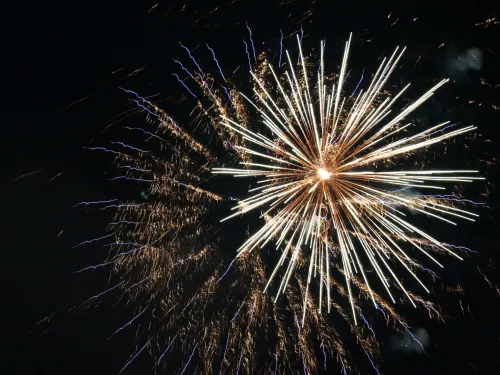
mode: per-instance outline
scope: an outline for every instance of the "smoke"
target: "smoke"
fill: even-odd
[[[429,345],[430,341],[429,335],[426,329],[420,328],[413,333],[415,340],[408,332],[398,334],[391,337],[390,342],[390,348],[395,351],[398,351],[408,353],[423,353],[425,348]],[[415,339],[421,343],[416,342]]]
[[[479,48],[473,47],[467,50],[456,59],[450,59],[448,65],[449,65],[450,73],[463,73],[467,72],[471,70],[477,71],[481,69],[483,64],[483,53]]]

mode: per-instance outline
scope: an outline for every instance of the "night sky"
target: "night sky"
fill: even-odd
[[[127,97],[118,87],[125,87],[147,94],[162,92],[163,97],[187,96],[185,91],[171,74],[180,72],[172,58],[188,59],[178,41],[193,48],[208,42],[228,71],[248,67],[243,39],[249,37],[245,22],[251,26],[256,47],[274,51],[273,60],[279,50],[280,28],[287,35],[304,27],[306,48],[315,48],[318,41],[325,37],[330,58],[340,60],[342,44],[352,30],[354,37],[351,59],[355,73],[374,68],[380,56],[389,54],[397,44],[409,47],[402,62],[405,68],[392,79],[407,79],[420,89],[430,87],[435,78],[449,77],[453,81],[417,116],[425,124],[449,119],[478,126],[479,136],[463,154],[454,152],[449,165],[478,169],[488,182],[477,183],[469,190],[475,199],[487,202],[488,207],[475,209],[482,217],[474,224],[460,222],[458,228],[442,230],[448,241],[470,247],[478,253],[459,263],[446,257],[446,267],[433,290],[439,297],[448,320],[443,324],[428,320],[424,312],[413,317],[413,327],[424,329],[429,336],[428,354],[410,353],[391,349],[392,330],[377,326],[383,344],[381,374],[500,374],[500,290],[500,256],[498,248],[499,214],[499,184],[500,100],[500,43],[500,17],[488,23],[483,22],[496,16],[492,5],[399,2],[398,6],[387,2],[319,1],[229,1],[216,4],[195,0],[180,2],[102,2],[96,5],[86,2],[47,5],[23,3],[4,10],[1,81],[2,89],[2,244],[4,276],[2,306],[7,315],[3,322],[4,347],[8,347],[5,365],[12,374],[117,374],[134,350],[134,326],[110,340],[106,340],[129,315],[127,307],[115,304],[116,298],[104,299],[90,309],[78,308],[83,301],[107,288],[109,274],[104,270],[74,275],[76,270],[104,261],[107,249],[93,244],[74,248],[80,242],[104,235],[112,213],[72,207],[79,202],[131,197],[138,189],[106,181],[112,172],[111,157],[83,149],[110,137],[102,126],[127,105]],[[144,352],[124,374],[152,374],[150,358]],[[463,296],[444,292],[442,286],[462,286]],[[167,103],[163,109],[175,111],[180,119],[187,115],[183,108],[168,108]],[[205,60],[207,69],[216,69],[209,58]],[[54,313],[51,321],[38,322]],[[491,288],[479,270],[493,283]]]

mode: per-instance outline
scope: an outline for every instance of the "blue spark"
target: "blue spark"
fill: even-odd
[[[254,57],[254,61],[256,61],[256,54],[254,44],[252,37],[252,32],[250,27],[249,27],[247,22],[246,21],[246,26],[249,32],[249,37],[252,47]]]
[[[405,329],[415,342],[417,342],[420,346],[423,352],[425,353],[425,352],[424,348],[422,344],[414,335],[403,322],[398,319],[397,319],[399,322]]]
[[[248,46],[244,38],[243,37],[243,42],[245,45],[245,49],[247,56],[250,69],[250,71],[252,70],[252,66],[251,64],[250,57],[248,49]]]
[[[220,279],[221,281],[222,279],[228,272],[237,258],[234,258],[232,262],[229,265],[227,269],[221,277],[217,280],[216,284],[219,283]]]
[[[363,315],[362,313],[361,316],[368,328],[372,333],[374,337],[375,341],[376,340],[376,336],[374,331],[366,319]]]
[[[230,322],[231,324],[234,321],[239,314],[241,309],[243,306],[245,302],[243,301],[241,305],[234,316]]]
[[[152,339],[152,336],[141,349],[127,362],[121,370],[118,375],[122,373],[129,364],[143,351]]]
[[[196,95],[194,94],[184,82],[184,81],[180,79],[178,75],[174,73],[171,74],[177,78],[177,79],[186,89],[193,97],[197,99]]]
[[[121,165],[117,167],[120,168],[121,168],[133,170],[144,172],[151,172],[151,170],[143,169],[139,168],[126,165]]]
[[[194,348],[184,368],[180,374],[181,375],[184,373],[190,362],[192,358],[199,343],[197,343]]]
[[[388,320],[388,318],[384,310],[377,304],[374,305],[376,305],[376,309],[380,311],[381,311],[384,316],[384,317],[386,320],[387,322]]]
[[[189,56],[194,63],[197,67],[200,72],[202,72],[202,70],[200,66],[199,66],[197,62],[192,55],[189,49],[183,45],[181,44],[183,43],[179,42],[180,46],[185,49],[188,53]]]
[[[144,133],[145,134],[158,139],[162,141],[166,141],[164,139],[158,136],[157,135],[150,132],[146,131],[145,130],[141,128],[131,127],[124,127],[125,129],[132,130],[138,130]]]
[[[192,75],[190,71],[185,68],[181,62],[175,59],[172,60],[177,63],[181,66],[181,70],[182,68],[194,81],[195,79],[193,75]]]
[[[280,30],[280,35],[281,33],[280,42],[280,47],[279,62],[278,66],[281,67],[282,56],[283,40],[283,33],[281,29]]]
[[[227,88],[228,87],[226,87],[222,85],[223,89],[224,89],[227,96],[232,104],[234,104],[234,103],[230,94]]]
[[[368,353],[364,348],[363,346],[363,349],[369,360],[374,370],[375,370],[378,375],[380,375],[380,373],[378,369],[375,365],[372,359]]]
[[[123,281],[118,284],[96,295],[91,297],[86,301],[83,303],[85,303],[89,301],[97,298],[113,290],[118,287],[122,284],[123,284]]]
[[[325,346],[323,342],[322,343],[322,349],[324,357],[324,367],[326,371],[327,365],[327,357],[325,349]]]
[[[152,276],[149,276],[140,281],[132,285],[128,288],[127,288],[125,292],[127,292],[131,289],[141,284],[145,281],[151,277]]]
[[[176,334],[171,341],[165,350],[160,357],[155,365],[156,368],[160,362],[161,361],[163,357],[170,348],[174,342],[175,338],[176,340],[177,335],[178,334]]]
[[[356,87],[351,96],[355,95],[356,92],[358,88],[363,80],[364,76],[364,69],[363,69],[361,78]]]
[[[130,207],[134,207],[144,205],[144,203],[141,203],[137,204],[127,204],[109,205],[101,208],[98,210],[104,210],[109,208],[113,208]]]
[[[123,143],[124,142],[114,141],[109,142],[113,144],[118,144],[125,148],[128,148],[133,150],[136,151],[143,153],[149,153],[149,151],[145,151],[131,146]]]
[[[121,221],[113,222],[112,222],[108,225],[115,225],[124,223],[127,224],[140,224],[141,222],[132,221],[122,220]]]
[[[112,236],[117,232],[113,232],[113,233],[97,238],[89,240],[84,241],[77,245],[72,247],[72,248],[76,248],[81,246],[82,245],[95,242],[96,241],[107,238]]]
[[[132,180],[140,182],[152,182],[155,180],[147,179],[138,178],[126,176],[116,176],[118,177],[109,178],[108,180],[110,181],[122,179],[128,180]]]
[[[108,339],[108,340],[114,336],[117,333],[121,331],[127,326],[131,325],[134,321],[135,320],[144,313],[149,306],[149,304],[147,307],[142,310],[139,314],[134,317],[128,322],[121,327],[116,330]]]
[[[82,269],[78,271],[73,272],[73,274],[77,274],[85,271],[91,269],[95,269],[106,266],[107,265],[114,263],[114,261],[110,261],[103,263],[92,266],[89,266]]]
[[[104,151],[110,153],[116,154],[119,155],[124,155],[120,152],[119,152],[112,150],[107,149],[103,147],[83,147],[84,149],[88,149],[93,151],[98,150]]]
[[[88,206],[86,205],[96,204],[109,203],[117,201],[117,199],[113,199],[109,200],[101,201],[96,201],[82,202],[78,203],[72,207],[76,207],[82,205]]]
[[[429,137],[437,133],[442,132],[447,129],[455,126],[459,124],[457,123],[453,124],[451,124],[441,129],[439,129],[429,134],[426,135],[424,135]]]
[[[207,44],[206,45],[207,47],[212,53],[213,58],[218,68],[221,75],[224,80],[225,82],[226,80],[226,79],[224,75],[217,59],[216,58],[214,50]]]

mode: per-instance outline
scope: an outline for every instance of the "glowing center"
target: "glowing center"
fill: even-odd
[[[323,180],[326,180],[330,178],[331,174],[331,173],[324,169],[323,168],[319,168],[317,172],[319,177]]]

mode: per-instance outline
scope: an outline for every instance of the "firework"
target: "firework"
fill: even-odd
[[[236,213],[229,218],[266,206],[267,223],[238,249],[238,256],[263,246],[275,238],[277,251],[282,247],[282,255],[267,284],[266,290],[280,267],[289,258],[288,266],[277,292],[276,299],[286,288],[304,245],[310,248],[309,265],[302,320],[304,324],[309,286],[313,274],[319,276],[319,313],[322,307],[323,283],[326,287],[326,304],[329,312],[331,307],[330,288],[330,249],[339,248],[353,316],[356,323],[355,303],[349,283],[355,273],[361,275],[375,307],[377,303],[365,273],[367,264],[375,270],[390,299],[395,302],[390,289],[390,280],[400,287],[414,306],[414,301],[387,262],[390,257],[399,261],[427,292],[430,291],[410,268],[412,261],[403,248],[396,242],[406,242],[423,253],[442,268],[440,263],[414,240],[419,237],[461,259],[448,247],[408,222],[402,209],[416,211],[452,224],[445,215],[473,221],[476,214],[422,197],[405,195],[389,190],[387,186],[399,188],[442,189],[436,182],[460,183],[482,178],[468,176],[478,171],[454,170],[423,170],[415,171],[397,170],[391,165],[398,157],[409,156],[419,150],[475,129],[471,126],[447,131],[450,122],[441,123],[415,135],[395,138],[412,124],[402,124],[403,120],[429,98],[449,80],[442,80],[401,112],[390,119],[391,107],[410,85],[405,86],[394,98],[388,96],[378,102],[385,84],[396,67],[404,51],[395,50],[388,60],[383,60],[366,92],[360,91],[353,99],[342,96],[351,39],[345,44],[345,51],[338,80],[330,89],[325,82],[323,57],[325,44],[321,44],[320,68],[315,87],[311,87],[299,39],[298,41],[302,75],[296,74],[288,54],[290,70],[286,72],[286,80],[280,80],[269,65],[281,96],[282,107],[269,93],[260,79],[252,74],[259,87],[253,92],[265,109],[260,109],[248,98],[261,115],[261,121],[273,136],[269,137],[245,127],[224,116],[223,125],[242,135],[244,139],[265,151],[239,146],[235,147],[262,159],[264,163],[242,162],[244,169],[215,168],[214,173],[229,174],[239,177],[264,177],[258,182],[260,186],[251,190],[254,194],[238,203]],[[363,263],[359,254],[361,249],[368,260]]]
[[[114,237],[108,261],[85,269],[112,266],[116,283],[94,298],[118,289],[137,311],[112,336],[137,323],[137,349],[124,365],[123,370],[146,349],[153,355],[155,369],[168,368],[169,373],[243,374],[262,373],[277,374],[316,373],[327,368],[327,361],[335,360],[344,373],[356,367],[348,350],[358,344],[373,365],[379,349],[371,321],[379,317],[413,336],[408,323],[370,286],[368,272],[375,272],[389,297],[394,300],[393,286],[402,290],[413,304],[423,305],[431,317],[442,319],[437,305],[403,288],[391,259],[397,261],[414,277],[421,271],[436,275],[409,255],[409,246],[438,263],[431,252],[449,252],[458,247],[443,243],[411,224],[404,216],[404,210],[417,211],[451,223],[452,216],[472,220],[476,216],[454,205],[466,202],[460,195],[413,195],[409,189],[439,189],[435,182],[468,182],[478,177],[467,177],[474,171],[399,171],[398,157],[407,160],[432,145],[474,129],[470,127],[454,130],[446,122],[412,136],[405,135],[411,127],[401,122],[446,82],[442,81],[396,116],[390,117],[391,108],[407,87],[391,99],[383,88],[402,55],[397,52],[381,64],[367,90],[344,97],[349,40],[336,83],[324,72],[323,43],[314,87],[308,75],[314,61],[304,56],[299,42],[299,74],[287,52],[289,71],[280,76],[273,70],[265,53],[256,53],[251,36],[246,46],[252,70],[255,101],[240,93],[217,61],[215,51],[207,45],[207,54],[214,60],[222,85],[203,69],[186,46],[192,68],[175,59],[187,78],[176,77],[196,103],[192,121],[182,125],[149,99],[127,89],[134,107],[122,114],[120,120],[146,114],[145,126],[124,127],[135,143],[142,134],[145,147],[114,141],[111,148],[91,147],[115,155],[118,175],[111,179],[131,181],[146,185],[141,199],[126,201],[82,202],[86,205],[100,203],[116,212],[108,237]],[[233,217],[257,210],[265,222],[261,229],[249,235],[247,223],[220,220],[233,201],[238,201]],[[246,193],[230,177],[212,176],[212,172],[240,177],[263,177],[249,190],[254,194],[239,201]],[[360,313],[362,304],[371,300],[377,311],[366,317]],[[319,277],[317,298],[311,298],[312,278]],[[240,238],[243,243],[236,253],[230,237]],[[275,242],[277,251],[260,251],[268,242]],[[220,168],[223,163],[233,166],[240,162],[244,169]],[[271,303],[272,290],[279,301]],[[324,308],[331,314],[320,314]]]

